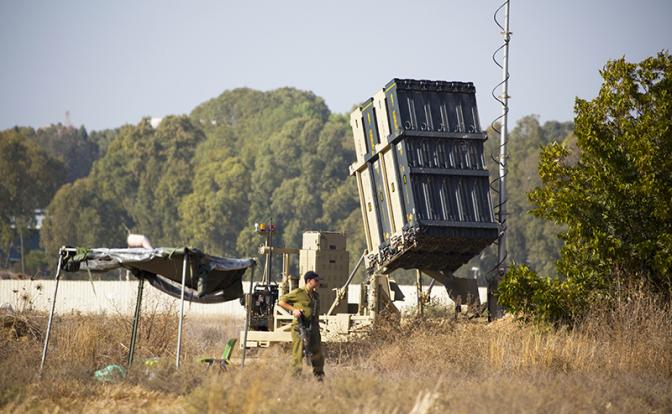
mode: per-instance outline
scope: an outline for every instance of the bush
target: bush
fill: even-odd
[[[585,314],[593,298],[607,295],[606,285],[594,275],[581,275],[563,280],[557,278],[541,277],[527,266],[514,264],[509,270],[498,288],[497,293],[500,304],[518,316],[524,319],[545,322],[571,324]]]
[[[533,318],[557,323],[572,322],[584,315],[591,299],[612,295],[623,284],[634,286],[643,284],[654,294],[661,294],[668,302],[672,297],[672,211],[670,207],[672,170],[672,106],[669,98],[672,93],[672,56],[666,51],[636,64],[626,62],[624,58],[607,63],[601,72],[604,82],[597,97],[591,101],[577,99],[575,124],[576,146],[573,150],[566,144],[552,143],[542,149],[539,160],[539,173],[542,185],[527,195],[535,206],[531,213],[567,229],[559,235],[564,242],[557,268],[560,279],[537,279],[536,274],[525,266],[513,266],[507,275],[499,292],[502,303],[511,310]]]

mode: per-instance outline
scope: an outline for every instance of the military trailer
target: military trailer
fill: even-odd
[[[248,330],[240,333],[241,345],[246,343],[248,347],[267,347],[274,342],[291,342],[291,330],[292,315],[277,305],[278,298],[296,287],[303,287],[304,281],[299,276],[310,270],[316,271],[320,276],[321,282],[317,292],[320,298],[319,319],[323,340],[328,342],[343,341],[358,333],[365,333],[381,312],[391,312],[398,316],[398,310],[391,303],[396,300],[403,300],[403,295],[398,286],[385,275],[376,276],[362,286],[358,303],[348,303],[348,288],[358,267],[348,273],[349,255],[346,249],[346,236],[342,233],[319,231],[308,231],[303,234],[301,249],[274,247],[269,236],[266,244],[260,247],[259,253],[266,256],[264,274],[261,282],[254,286],[253,292],[245,295],[242,302],[246,307],[249,317]],[[280,283],[276,283],[268,276],[272,273],[269,269],[274,254],[279,254],[283,257]],[[299,275],[290,274],[290,261],[292,256],[298,257]],[[358,264],[363,261],[363,255]]]

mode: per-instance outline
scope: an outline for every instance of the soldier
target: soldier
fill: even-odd
[[[312,366],[314,376],[321,382],[324,375],[324,357],[322,353],[318,314],[319,310],[319,296],[317,292],[320,282],[319,275],[313,271],[309,271],[304,274],[305,287],[295,289],[279,298],[279,306],[291,313],[295,318],[292,324],[292,368],[295,374],[300,374],[302,367],[302,361],[305,356]]]

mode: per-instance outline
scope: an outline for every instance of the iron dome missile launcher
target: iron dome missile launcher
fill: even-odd
[[[404,297],[389,275],[395,269],[418,269],[443,284],[456,304],[478,302],[477,280],[455,278],[452,273],[497,239],[499,229],[494,218],[484,152],[485,132],[481,130],[473,83],[458,82],[394,79],[350,114],[357,158],[348,170],[357,182],[367,249],[348,276],[345,235],[331,232],[305,232],[301,249],[275,248],[270,242],[273,229],[264,227],[268,237],[266,245],[259,249],[269,267],[273,254],[283,254],[282,285],[273,284],[270,267],[264,270],[264,279],[244,301],[252,320],[246,342],[248,347],[267,346],[272,342],[291,342],[290,324],[293,316],[275,304],[281,293],[302,284],[300,278],[289,274],[289,255],[299,255],[299,275],[310,269],[316,271],[322,276],[320,320],[323,340],[330,341],[346,340],[350,335],[365,331],[383,312],[398,318],[399,312],[392,303]],[[369,278],[361,285],[359,303],[347,304],[347,289],[355,272],[363,261]]]
[[[484,152],[487,135],[480,126],[473,83],[399,79],[394,79],[350,114],[357,159],[350,167],[350,175],[356,177],[368,250],[366,266],[369,272],[388,273],[398,268],[422,270],[448,287],[455,282],[452,273],[498,238],[498,226],[494,218]]]

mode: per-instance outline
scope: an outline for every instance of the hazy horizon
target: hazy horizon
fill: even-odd
[[[189,113],[195,106],[228,90],[244,87],[265,91],[287,86],[310,91],[323,98],[333,113],[345,113],[395,77],[406,78],[469,81],[475,82],[482,126],[486,127],[501,111],[489,93],[502,77],[490,56],[503,40],[491,16],[501,2],[470,4],[420,0],[411,7],[400,1],[359,3],[351,1],[323,4],[301,0],[286,4],[269,1],[231,5],[205,0],[194,3],[149,1],[138,3],[126,1],[111,3],[29,1],[0,3],[0,51],[5,58],[0,83],[3,98],[0,110],[0,130],[18,125],[38,127],[64,121],[67,110],[74,124],[94,131],[138,122],[141,118]],[[672,4],[665,1],[607,1],[551,3],[513,0],[511,4],[510,125],[525,115],[538,114],[542,120],[570,121],[573,117],[574,97],[593,98],[601,85],[599,71],[608,60],[623,56],[635,62],[670,47],[672,40]]]

